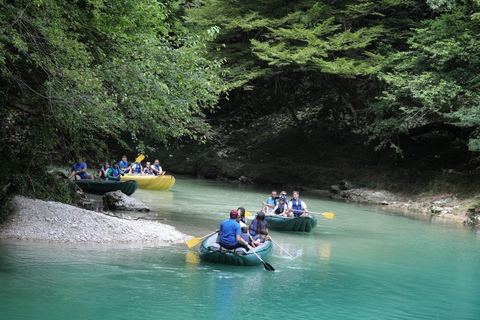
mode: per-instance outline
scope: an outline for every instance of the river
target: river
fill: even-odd
[[[293,255],[294,259],[276,247],[268,261],[277,272],[266,271],[262,265],[254,267],[237,267],[208,264],[198,261],[197,248],[188,249],[186,245],[170,247],[150,247],[139,244],[113,245],[57,244],[8,241],[0,243],[0,319],[242,319],[249,318],[272,319],[478,319],[480,312],[480,241],[475,231],[442,219],[416,218],[386,212],[374,208],[320,199],[307,193],[301,193],[301,198],[307,202],[311,211],[336,213],[333,219],[318,218],[318,226],[308,234],[271,232],[272,238]],[[176,185],[169,192],[138,190],[134,195],[153,209],[148,215],[197,238],[214,231],[230,210],[242,206],[255,214],[272,189],[183,177],[178,177]]]

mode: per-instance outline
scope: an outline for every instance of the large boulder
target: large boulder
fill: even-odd
[[[114,192],[107,192],[103,197],[103,202],[104,210],[113,210],[134,211],[150,211],[150,209],[138,199],[128,196],[118,190]]]

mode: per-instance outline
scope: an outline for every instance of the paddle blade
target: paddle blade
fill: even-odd
[[[329,219],[333,219],[334,215],[334,213],[330,212],[326,212],[322,213],[322,216]]]
[[[136,159],[135,162],[140,162],[144,160],[145,156],[143,154],[139,155]]]
[[[191,239],[186,242],[188,247],[190,248],[195,246],[201,242],[202,238],[193,238]]]
[[[267,271],[275,271],[275,269],[269,264],[263,261],[262,261],[264,266]]]
[[[252,216],[251,212],[247,211],[245,211],[245,218],[247,218],[251,216]]]

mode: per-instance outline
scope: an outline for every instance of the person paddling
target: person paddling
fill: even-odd
[[[110,180],[114,180],[118,181],[120,180],[122,175],[124,175],[124,174],[120,168],[118,163],[114,162],[113,165],[114,166],[111,166],[107,172],[107,179]]]
[[[288,207],[288,211],[287,213],[289,217],[304,217],[308,216],[308,211],[307,204],[299,198],[299,192],[297,191],[293,191],[293,197],[289,203]]]
[[[225,220],[220,224],[220,228],[218,233],[219,237],[219,244],[223,247],[227,249],[232,250],[236,248],[243,247],[248,250],[248,243],[242,239],[241,234],[241,228],[239,224],[236,220],[238,218],[238,214],[237,210],[232,210],[230,213],[230,219]]]

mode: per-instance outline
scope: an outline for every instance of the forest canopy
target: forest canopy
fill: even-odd
[[[110,142],[115,141],[126,149],[142,151],[164,144],[172,137],[187,137],[201,141],[209,127],[203,120],[205,111],[215,108],[219,95],[223,90],[223,81],[220,76],[222,61],[204,58],[204,43],[215,36],[217,28],[209,28],[197,33],[191,33],[183,27],[180,15],[182,8],[172,1],[140,0],[87,0],[83,1],[49,0],[19,1],[0,1],[0,102],[3,111],[0,120],[2,160],[13,168],[9,175],[2,177],[2,186],[23,186],[27,189],[35,188],[23,178],[31,174],[38,175],[51,160],[70,160],[78,154],[99,160],[104,157]]]

